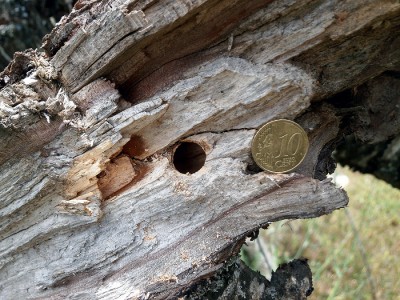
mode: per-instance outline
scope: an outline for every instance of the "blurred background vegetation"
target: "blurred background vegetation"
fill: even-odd
[[[18,51],[22,51],[29,48],[40,48],[42,38],[45,34],[49,33],[54,26],[61,18],[64,15],[71,11],[74,0],[0,0],[0,70],[4,69],[12,58],[14,52]]]
[[[243,247],[241,252],[242,258],[252,269],[258,270],[269,279],[272,270],[276,269],[279,264],[300,257],[308,258],[312,270],[315,289],[310,299],[385,299],[392,300],[400,299],[400,262],[399,258],[400,248],[400,190],[394,188],[386,183],[371,176],[352,171],[348,168],[338,167],[333,177],[337,184],[344,187],[350,198],[349,206],[326,216],[315,219],[305,220],[283,221],[271,224],[268,229],[261,232],[258,239]]]
[[[400,299],[400,265],[398,257],[400,250],[400,191],[370,175],[363,175],[345,168],[338,168],[334,176],[338,184],[344,186],[350,197],[349,207],[317,219],[278,222],[273,224],[266,230],[261,231],[258,239],[241,249],[242,259],[252,268],[258,270],[269,278],[272,270],[276,269],[279,264],[300,257],[307,257],[313,272],[315,290],[310,299]],[[0,70],[6,67],[15,52],[31,48],[39,48],[44,35],[48,33],[61,18],[71,10],[76,0],[0,0]],[[336,158],[341,162],[351,165],[354,169],[373,174],[400,188],[400,156],[389,161],[385,160],[385,153],[390,141],[368,145],[360,143],[350,136],[338,147]]]

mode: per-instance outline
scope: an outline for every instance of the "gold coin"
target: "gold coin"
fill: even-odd
[[[300,125],[292,121],[283,119],[279,119],[264,124],[256,133],[253,139],[251,148],[253,158],[258,166],[264,170],[275,173],[283,173],[291,171],[297,167],[304,159],[308,150],[309,144],[307,134]]]

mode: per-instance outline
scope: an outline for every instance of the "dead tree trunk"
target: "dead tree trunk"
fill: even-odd
[[[250,295],[254,298],[290,298],[280,287],[285,286],[279,278],[269,283],[256,276],[241,289],[239,277],[249,271],[230,259],[237,254],[246,236],[268,223],[283,219],[316,217],[346,206],[347,195],[324,177],[335,168],[330,154],[344,134],[361,132],[369,128],[368,134],[390,137],[398,133],[399,107],[397,98],[390,102],[392,123],[384,128],[374,119],[368,105],[379,97],[354,108],[335,96],[342,91],[375,82],[368,79],[398,72],[400,64],[400,5],[399,1],[271,0],[170,0],[87,1],[81,0],[44,40],[45,53],[30,51],[16,54],[13,61],[0,76],[0,221],[0,299],[164,299],[187,295],[195,299],[211,293],[221,279],[223,287],[212,296],[226,300],[235,290],[237,295]],[[255,168],[250,152],[250,143],[255,132],[263,123],[278,118],[296,120],[308,133],[310,149],[302,165],[291,174],[268,174]],[[285,274],[296,264],[303,269],[293,299],[304,298],[310,293],[311,283],[303,261],[282,268],[279,272]],[[352,121],[362,115],[370,117],[370,126]],[[219,275],[230,269],[231,279]]]

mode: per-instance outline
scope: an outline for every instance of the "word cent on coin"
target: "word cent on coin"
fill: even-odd
[[[288,172],[296,168],[304,159],[308,150],[309,144],[307,134],[300,125],[292,121],[283,119],[267,122],[258,130],[253,139],[251,148],[253,157],[257,165],[264,170],[275,173],[281,173]]]

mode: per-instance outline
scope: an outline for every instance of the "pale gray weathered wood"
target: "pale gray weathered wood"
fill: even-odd
[[[348,200],[345,192],[324,178],[332,168],[330,152],[343,131],[342,117],[335,106],[325,103],[326,97],[355,86],[387,70],[395,70],[400,64],[399,46],[400,3],[395,1],[323,1],[296,0],[268,1],[194,0],[120,1],[78,1],[70,15],[62,20],[44,40],[45,54],[33,51],[17,54],[12,64],[0,75],[0,183],[0,298],[5,299],[122,299],[173,298],[202,278],[211,276],[240,249],[246,235],[266,224],[283,219],[316,217],[345,206]],[[276,175],[256,171],[250,153],[251,140],[257,128],[267,121],[278,118],[296,120],[308,132],[311,148],[303,164],[292,174]],[[171,157],[180,142],[195,142],[205,150],[205,165],[195,174],[182,174],[176,170]]]

